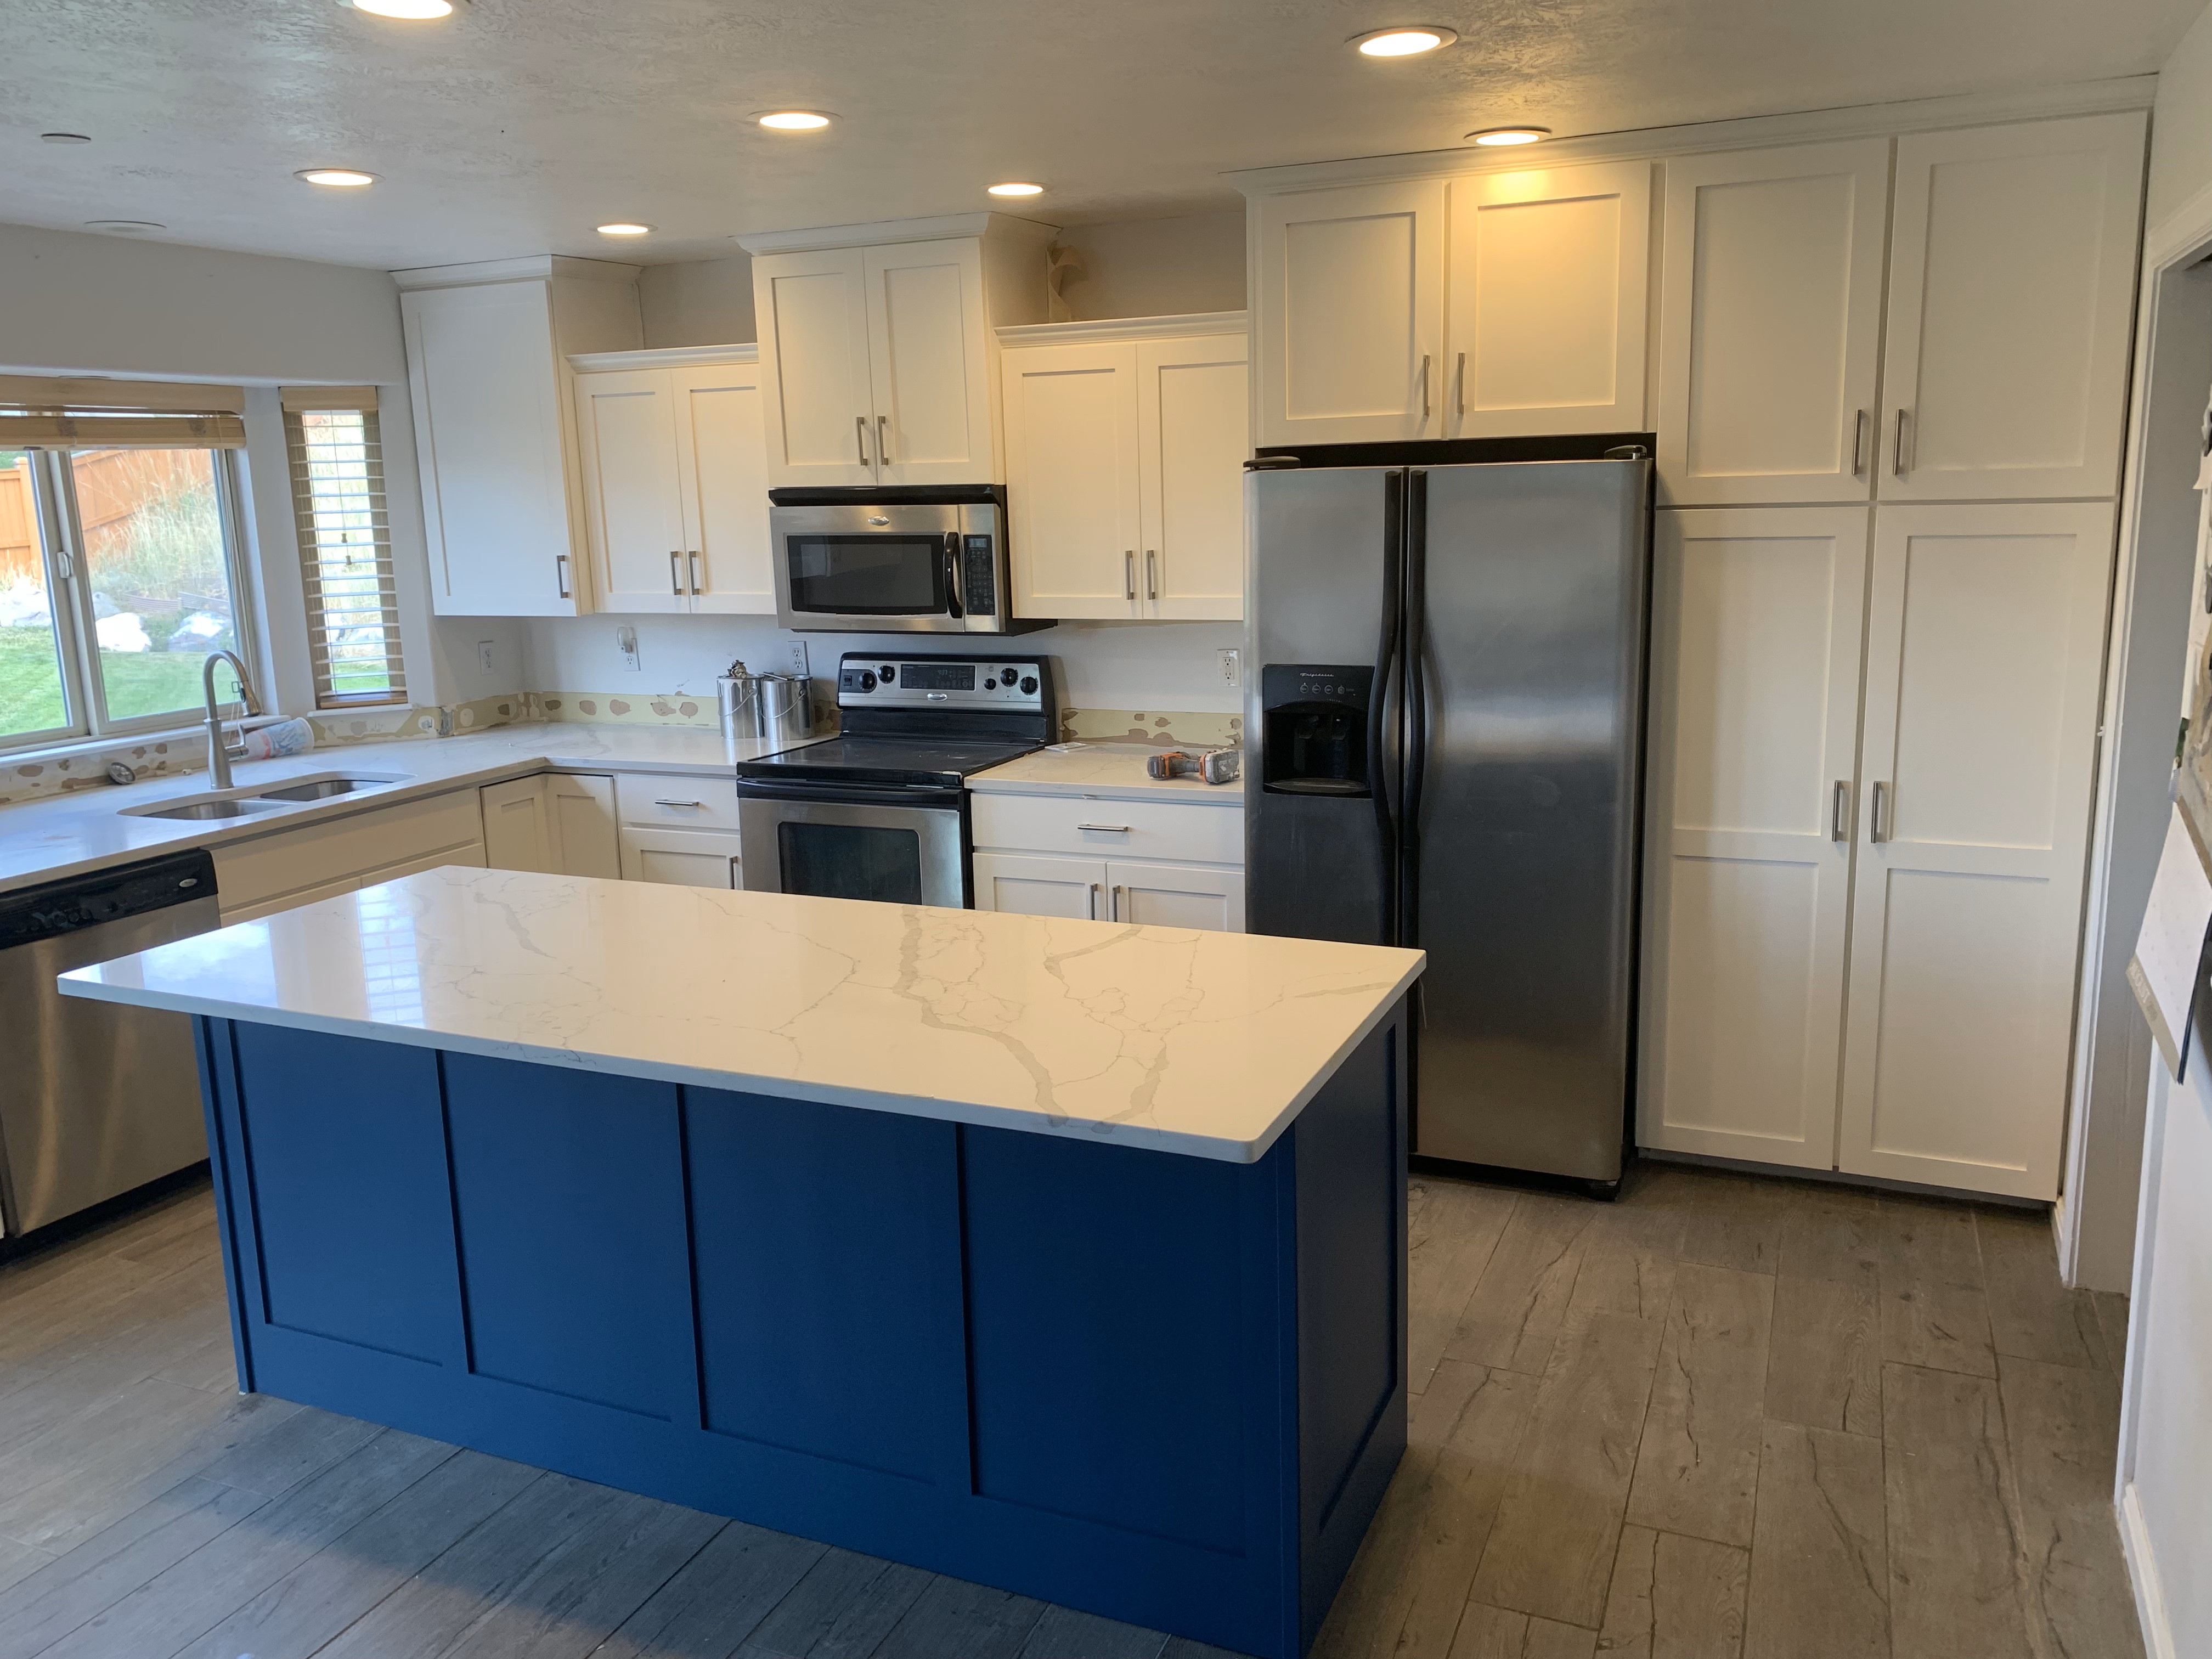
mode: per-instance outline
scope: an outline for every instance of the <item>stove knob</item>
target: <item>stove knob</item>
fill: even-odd
[[[878,677],[884,684],[894,684],[896,678],[896,670],[893,665],[886,664],[882,665],[878,672]]]
[[[1019,682],[1020,690],[1025,695],[1034,695],[1038,688],[1038,681],[1033,677],[1024,676]]]
[[[873,690],[877,684],[877,676],[871,671],[864,670],[860,673],[860,690],[865,691]]]
[[[1015,671],[1010,668],[1004,671],[1000,678],[1003,686],[1011,687],[1016,684],[1018,677]]]

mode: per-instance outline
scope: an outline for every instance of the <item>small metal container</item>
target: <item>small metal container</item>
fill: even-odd
[[[755,699],[758,723],[753,735],[774,741],[798,741],[811,735],[811,678],[770,672],[757,676],[757,694]]]
[[[761,677],[749,672],[741,660],[733,663],[730,671],[717,679],[718,706],[721,732],[726,738],[748,738],[761,735],[759,722],[759,688]]]

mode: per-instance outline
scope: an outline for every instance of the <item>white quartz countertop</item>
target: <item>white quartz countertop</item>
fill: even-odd
[[[0,808],[0,891],[180,850],[249,839],[451,790],[552,769],[702,775],[732,774],[736,763],[793,746],[788,741],[728,740],[712,729],[550,723],[503,727],[464,736],[333,746],[280,759],[235,764],[234,786],[251,789],[319,774],[405,775],[398,784],[243,819],[191,822],[124,815],[120,810],[209,792],[212,786],[204,770],[126,786],[100,786]]]
[[[1235,1162],[1255,1161],[1419,975],[1420,951],[1329,942],[446,866],[64,975],[64,993],[98,1000],[981,1125],[1063,1134]]]
[[[969,777],[969,788],[980,793],[1048,793],[1102,799],[1185,799],[1195,803],[1241,807],[1244,798],[1242,781],[1212,786],[1193,776],[1163,780],[1151,778],[1145,769],[1147,757],[1160,750],[1138,744],[1091,744],[1052,746]]]

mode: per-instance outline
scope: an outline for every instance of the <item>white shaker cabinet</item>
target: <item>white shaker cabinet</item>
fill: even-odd
[[[1261,446],[1431,438],[1446,434],[1439,370],[1443,347],[1447,245],[1446,184],[1433,179],[1355,185],[1261,198],[1252,212],[1257,440]]]
[[[2110,496],[2115,492],[2121,448],[2144,154],[2145,116],[2124,113],[1910,136],[1898,141],[1879,495],[1893,501]]]
[[[1667,162],[1656,432],[1660,499],[1668,504],[1866,501],[1875,471],[1884,250],[1888,216],[1890,141],[1873,139],[1671,160]]]
[[[772,614],[774,611],[760,373],[750,345],[573,356],[587,533],[600,610],[623,612],[702,614]]]
[[[609,776],[551,772],[480,788],[486,864],[492,868],[617,879],[621,877],[613,780]]]
[[[974,907],[976,910],[1097,921],[1109,919],[1107,906],[1108,865],[1103,860],[1062,855],[978,851],[973,854]]]
[[[642,342],[634,266],[552,257],[398,271],[434,610],[444,616],[573,616],[592,609],[585,574],[584,501],[577,458],[573,386],[565,354],[634,349]]]
[[[625,823],[618,830],[622,878],[632,881],[732,890],[741,888],[738,836],[729,831],[654,828]]]
[[[988,213],[748,236],[763,375],[768,480],[772,486],[975,484],[1003,479],[994,325],[1039,322],[1046,308],[1045,253],[1054,227]]]
[[[2109,503],[1882,508],[1876,516],[1869,606],[1839,1166],[1847,1172],[2046,1200],[2057,1195],[2115,514]]]
[[[1485,172],[1455,179],[1449,185],[1450,239],[1443,345],[1437,393],[1441,424],[1418,435],[1482,437],[1644,430],[1647,289],[1650,261],[1651,163],[1634,162]]]
[[[1245,918],[1242,802],[1226,804],[1166,793],[1144,799],[993,791],[972,793],[974,907],[986,910],[1216,931],[1243,932]]]
[[[1243,462],[1249,455],[1247,344],[1243,313],[1210,313],[1186,319],[1143,319],[1123,323],[1060,325],[1001,331],[1015,613],[1018,617],[1180,619],[1241,617],[1243,585]]]

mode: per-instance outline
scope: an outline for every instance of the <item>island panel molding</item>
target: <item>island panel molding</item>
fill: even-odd
[[[402,1042],[205,1017],[195,1020],[241,1387],[1269,1659],[1298,1659],[1313,1640],[1407,1444],[1404,1003],[1396,998],[1260,1160],[1244,1163],[418,1048]]]

